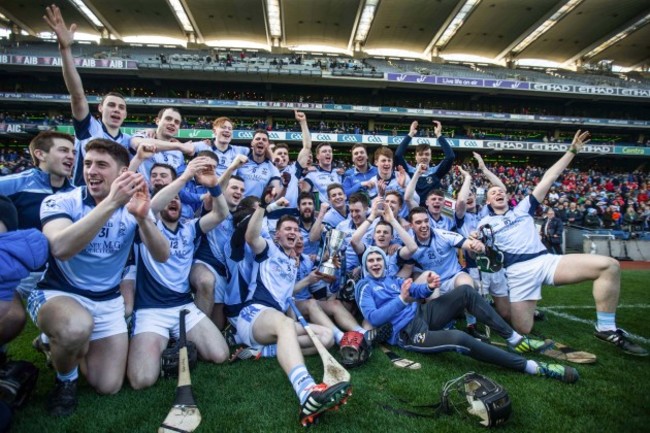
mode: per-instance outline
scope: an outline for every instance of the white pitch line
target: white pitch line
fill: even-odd
[[[540,307],[539,309],[551,314],[571,321],[588,324],[594,327],[596,323],[595,321],[581,318],[568,314],[560,312],[554,311],[547,307]],[[632,339],[639,341],[646,344],[650,343],[650,339],[631,333],[626,334]]]
[[[590,309],[595,310],[595,305],[566,305],[554,306],[556,305],[545,307],[539,307],[542,308],[551,309],[555,310],[562,309]],[[617,309],[625,308],[634,309],[638,308],[641,309],[646,309],[650,308],[650,304],[622,304],[617,306]]]

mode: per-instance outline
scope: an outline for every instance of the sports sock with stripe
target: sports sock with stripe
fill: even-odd
[[[596,327],[598,331],[614,331],[617,329],[615,321],[615,313],[603,312],[597,312],[597,323]]]
[[[338,327],[334,326],[332,328],[334,339],[336,344],[339,345],[342,339],[344,334]]]
[[[309,394],[309,390],[315,383],[315,382],[307,370],[304,364],[299,364],[291,370],[288,376],[291,383],[299,399],[301,404],[302,404],[306,401]]]
[[[272,358],[277,356],[277,344],[270,344],[272,345],[267,345],[262,347],[261,353],[261,357],[268,358]]]

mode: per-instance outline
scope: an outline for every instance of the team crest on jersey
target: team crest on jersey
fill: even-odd
[[[124,222],[120,222],[119,225],[118,236],[121,237],[125,236],[126,234],[127,227],[125,223]]]
[[[45,207],[51,209],[56,207],[57,205],[57,203],[55,199],[53,198],[49,198],[51,199],[47,199],[44,203]]]

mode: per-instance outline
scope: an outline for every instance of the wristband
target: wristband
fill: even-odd
[[[219,185],[215,185],[217,186],[207,188],[208,191],[212,197],[218,197],[222,194],[222,190],[220,186]]]
[[[577,154],[577,150],[575,148],[571,147],[567,150],[570,152],[574,154],[575,155]]]
[[[272,202],[265,207],[267,213],[273,212],[281,208],[281,206],[276,203],[278,202]]]

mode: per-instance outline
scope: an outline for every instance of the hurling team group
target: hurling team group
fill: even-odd
[[[186,309],[187,336],[204,362],[222,363],[234,359],[276,358],[300,400],[300,422],[310,424],[321,414],[345,402],[351,390],[349,381],[329,385],[315,381],[306,368],[303,356],[318,352],[288,304],[291,298],[325,347],[339,346],[344,365],[361,365],[375,343],[382,342],[425,354],[452,351],[521,372],[572,383],[578,380],[578,371],[572,367],[526,359],[525,354],[547,350],[554,342],[529,336],[543,285],[563,285],[592,280],[597,318],[594,335],[630,355],[646,356],[648,351],[632,342],[616,325],[615,317],[620,291],[620,267],[615,259],[597,255],[553,255],[542,243],[532,215],[553,184],[588,140],[589,134],[578,130],[568,151],[548,169],[533,191],[514,207],[510,207],[506,188],[475,153],[479,171],[459,168],[464,180],[451,218],[443,214],[444,202],[441,180],[453,166],[455,155],[438,122],[433,125],[439,147],[409,146],[419,127],[415,121],[395,152],[384,145],[369,155],[365,146],[357,143],[349,149],[353,166],[345,172],[333,167],[333,151],[329,143],[312,144],[305,114],[294,112],[304,140],[295,162],[290,160],[287,144],[270,142],[267,131],[255,130],[249,146],[232,145],[233,124],[226,116],[215,119],[211,141],[181,142],[175,139],[183,119],[177,108],[162,108],[156,119],[157,128],[129,136],[119,130],[127,114],[125,98],[115,93],[106,94],[99,105],[99,121],[91,112],[71,51],[75,26],[67,27],[57,6],[47,7],[46,21],[58,38],[65,83],[70,94],[75,136],[44,131],[29,143],[35,169],[0,178],[0,193],[16,207],[18,231],[2,242],[16,251],[43,250],[45,245],[32,239],[34,228],[47,238],[47,265],[30,273],[17,287],[0,289],[1,344],[21,333],[27,312],[41,332],[34,345],[48,353],[57,379],[46,408],[54,416],[72,415],[76,407],[79,369],[98,394],[116,394],[126,378],[134,390],[152,386],[160,376],[162,353],[179,333],[179,312]],[[472,191],[473,176],[485,176],[490,182],[485,205],[479,209]],[[479,331],[478,322],[505,340],[507,348],[493,346]],[[331,258],[336,272],[323,272],[319,265]],[[431,166],[432,151],[444,153],[441,163]],[[477,266],[477,261],[494,261],[488,268]],[[414,152],[415,166],[406,161]]]

